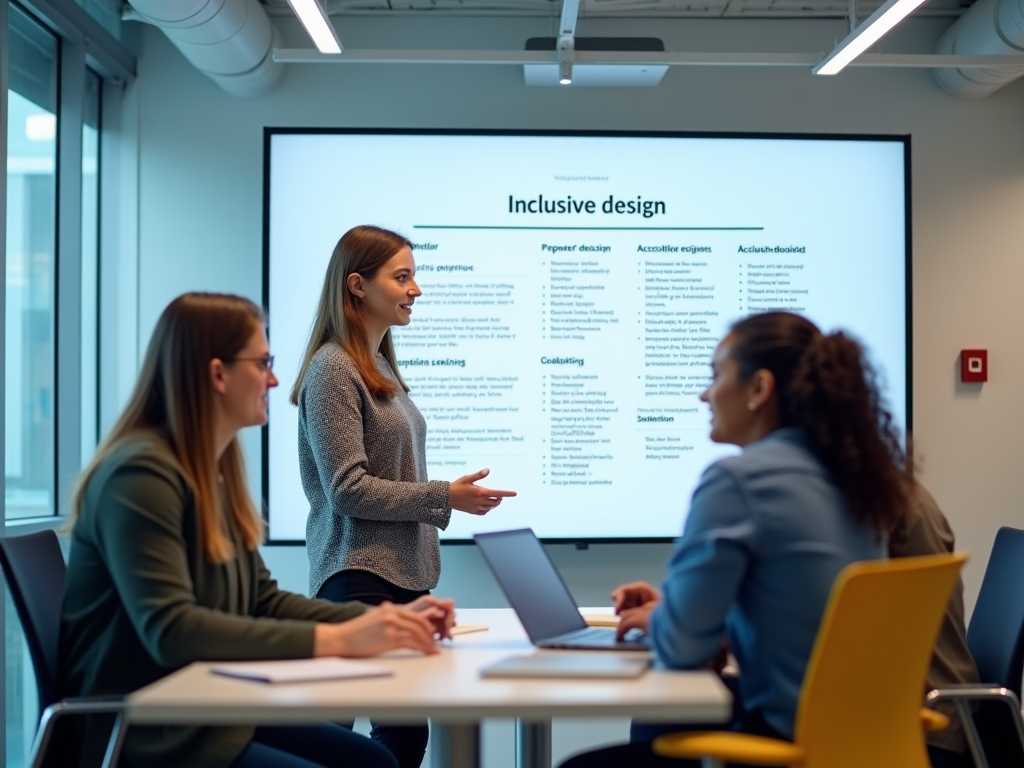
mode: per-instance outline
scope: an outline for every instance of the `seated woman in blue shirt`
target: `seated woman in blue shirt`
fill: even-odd
[[[620,635],[636,627],[647,632],[660,664],[679,670],[712,665],[726,642],[742,669],[742,679],[728,679],[735,701],[732,721],[699,729],[727,729],[791,740],[800,688],[833,580],[842,568],[857,560],[885,558],[887,534],[902,514],[910,493],[909,465],[890,415],[884,408],[861,346],[841,332],[825,335],[809,320],[789,312],[770,312],[749,317],[735,324],[713,353],[713,380],[701,398],[711,409],[711,440],[740,446],[744,452],[709,466],[695,492],[683,534],[677,543],[661,592],[642,582],[621,586],[613,594],[621,618]],[[683,730],[680,726],[636,726],[630,744],[580,755],[564,764],[563,768],[598,768],[604,766],[682,766],[688,763],[655,756],[650,743],[659,733]]]

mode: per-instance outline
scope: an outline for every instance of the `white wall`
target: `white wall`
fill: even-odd
[[[975,552],[966,572],[968,604],[973,604],[994,532],[1000,525],[1024,525],[1019,503],[1024,494],[1019,438],[1024,416],[1024,402],[1010,383],[1024,378],[1024,361],[1016,355],[1024,306],[1017,296],[1024,273],[1022,216],[1024,212],[1024,83],[1019,82],[981,102],[962,102],[941,93],[925,70],[850,70],[835,78],[815,78],[802,69],[673,68],[656,88],[610,89],[526,88],[519,68],[491,66],[292,65],[282,85],[267,97],[250,101],[230,97],[189,66],[158,30],[145,30],[139,61],[139,337],[143,345],[160,310],[175,294],[192,289],[232,291],[261,298],[262,127],[279,126],[452,127],[878,133],[913,135],[914,431],[924,477],[952,521],[961,545]],[[670,50],[827,50],[844,29],[839,21],[663,20],[646,21],[583,20],[579,34],[656,34]],[[527,36],[552,34],[548,19],[400,18],[344,18],[337,23],[348,47],[519,48]],[[560,547],[556,558],[583,603],[601,602],[610,587],[626,577],[657,578],[667,546],[594,547],[587,553]],[[471,548],[446,547],[442,591],[471,606],[501,603]],[[966,346],[991,349],[991,380],[979,389],[957,387],[955,372],[958,351]],[[948,20],[917,21],[886,49],[928,51]],[[275,549],[267,553],[285,584],[300,589],[306,581],[303,553]],[[309,47],[299,26],[277,18],[290,46]],[[256,488],[258,436],[251,434],[247,441]],[[382,162],[381,173],[401,182],[402,170]],[[858,226],[858,210],[849,210],[850,227]],[[311,292],[318,288],[319,276],[310,276]]]
[[[449,127],[911,134],[913,138],[914,432],[925,479],[949,516],[962,546],[975,552],[966,572],[968,605],[973,603],[995,531],[1001,525],[1022,526],[1024,401],[1010,384],[1024,379],[1024,359],[1016,357],[1024,306],[1017,296],[1024,277],[1024,84],[1018,82],[985,101],[970,104],[941,94],[925,70],[852,70],[830,80],[792,69],[675,68],[656,89],[526,89],[519,68],[494,66],[292,65],[282,85],[268,97],[249,101],[232,98],[191,68],[159,32],[149,29],[143,34],[133,117],[139,124],[138,184],[138,335],[143,346],[160,311],[175,294],[196,289],[238,292],[259,300],[261,293],[262,133],[263,126]],[[583,21],[579,34],[658,35],[670,50],[826,51],[845,32],[841,21],[653,21],[645,22]],[[338,21],[342,41],[349,47],[519,48],[528,36],[552,34],[548,20],[401,17],[394,19],[353,18]],[[658,579],[669,550],[666,545],[596,546],[585,552],[556,547],[555,559],[582,604],[602,604],[613,585],[632,578]],[[465,607],[503,604],[473,547],[445,547],[440,594],[453,595]],[[954,373],[959,349],[990,348],[991,380],[979,389],[958,388]],[[302,548],[266,548],[266,558],[285,587],[305,590],[307,567]],[[624,735],[622,722],[556,730],[556,752]],[[928,51],[948,20],[915,21],[887,50]],[[508,728],[488,731],[495,753],[506,762],[511,736]],[[253,486],[258,489],[259,435],[247,435]],[[309,47],[300,29],[277,18],[290,46]],[[402,171],[382,161],[381,173],[401,183]],[[669,478],[664,493],[682,511],[688,500],[676,497]],[[858,210],[849,210],[850,228],[858,226]],[[321,276],[310,275],[311,296]]]

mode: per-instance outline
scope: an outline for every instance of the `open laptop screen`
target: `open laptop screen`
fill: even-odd
[[[584,628],[586,624],[580,615],[576,604],[550,559],[532,530],[521,529],[494,533],[478,534],[474,537],[484,557],[531,640],[535,643],[568,632]]]

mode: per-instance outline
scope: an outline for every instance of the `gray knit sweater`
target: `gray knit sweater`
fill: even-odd
[[[314,596],[329,577],[342,570],[367,570],[403,588],[422,591],[436,586],[440,573],[440,555],[437,528],[446,529],[451,516],[449,482],[427,480],[425,453],[426,424],[421,414],[404,390],[389,400],[372,397],[350,357],[335,343],[327,342],[314,354],[299,391],[299,461],[302,484],[310,506],[306,532],[310,571],[310,594]],[[397,380],[387,361],[378,353],[377,365],[387,377]]]

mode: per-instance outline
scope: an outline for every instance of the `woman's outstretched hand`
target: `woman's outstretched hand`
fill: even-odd
[[[516,492],[512,491],[489,489],[474,484],[489,474],[489,469],[485,468],[475,473],[461,477],[451,482],[450,487],[450,503],[452,508],[461,511],[476,515],[484,515],[499,505],[503,498],[517,496]]]
[[[437,631],[437,622],[447,622],[446,608],[442,605],[434,605],[428,602],[419,603],[426,598],[421,598],[410,606],[396,605],[386,602],[365,612],[359,616],[341,623],[317,623],[314,632],[314,656],[370,657],[396,649],[410,649],[432,655],[439,653],[435,639]]]

